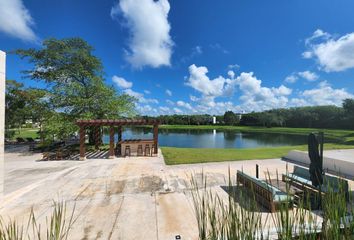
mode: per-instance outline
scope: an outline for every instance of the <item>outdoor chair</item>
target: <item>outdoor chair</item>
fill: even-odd
[[[138,145],[137,152],[137,156],[143,156],[143,149],[142,145]]]
[[[292,208],[293,206],[293,197],[282,191],[276,187],[264,181],[246,174],[238,170],[237,173],[237,183],[242,185],[253,194],[257,202],[271,212],[274,212],[282,208],[282,206]]]
[[[131,150],[129,145],[127,146],[125,146],[125,150],[124,154],[125,158],[127,156],[131,156]]]
[[[312,185],[312,181],[310,179],[310,174],[308,169],[297,166],[294,166],[294,170],[292,173],[282,174],[282,180],[289,183],[291,185],[304,191],[312,193],[317,193],[321,190],[321,194],[325,194],[329,192],[337,193],[342,192],[345,194],[347,201],[349,197],[349,190],[348,181],[337,177],[324,174],[323,177],[323,183],[320,188]]]
[[[150,147],[151,146],[147,145],[145,147],[145,156],[149,156],[150,154]]]

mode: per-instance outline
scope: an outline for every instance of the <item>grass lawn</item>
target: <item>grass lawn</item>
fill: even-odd
[[[165,147],[161,147],[164,158],[167,165],[181,164],[202,163],[210,162],[233,161],[245,160],[258,159],[264,159],[279,158],[286,155],[290,150],[307,150],[307,145],[301,145],[299,146],[289,146],[266,148],[259,148],[239,149],[229,148],[231,149],[213,148],[183,148]],[[324,147],[326,150],[333,149],[347,149],[354,148],[354,145],[344,145],[327,143]]]
[[[11,129],[11,131],[15,131],[15,133],[13,137],[13,139],[16,139],[17,137],[26,138],[32,138],[34,139],[40,136],[38,134],[39,129],[35,128],[22,128],[20,129]]]

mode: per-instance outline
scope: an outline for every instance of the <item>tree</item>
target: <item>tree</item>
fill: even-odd
[[[227,125],[236,125],[238,122],[238,118],[236,114],[234,112],[230,111],[226,111],[224,115],[224,123]]]
[[[6,129],[5,133],[6,137],[12,137],[13,131],[10,131],[11,128],[19,128],[25,120],[23,108],[25,107],[26,103],[24,88],[23,84],[18,82],[14,80],[6,80],[5,103],[5,129]]]
[[[354,123],[353,125],[354,119],[354,99],[345,99],[343,102],[343,107],[345,114],[345,118],[344,120],[346,124],[344,125],[347,127],[353,129],[354,127]]]
[[[345,112],[348,116],[354,116],[354,99],[345,99],[343,102],[343,108]]]
[[[33,68],[22,72],[29,78],[38,81],[43,81],[47,84],[48,90],[48,100],[53,110],[61,114],[56,114],[56,121],[50,123],[52,125],[57,123],[58,127],[52,126],[52,134],[55,134],[57,138],[64,138],[68,133],[64,134],[60,127],[65,126],[72,133],[76,131],[75,121],[78,119],[92,119],[115,118],[133,115],[136,99],[126,94],[118,94],[114,88],[105,84],[103,77],[103,67],[99,58],[92,54],[93,49],[85,40],[78,38],[70,38],[61,40],[52,38],[44,41],[42,49],[20,49],[15,52],[23,58],[27,58],[32,65],[33,63]]]

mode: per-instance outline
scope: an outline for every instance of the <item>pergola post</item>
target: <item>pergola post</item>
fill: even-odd
[[[118,149],[118,153],[121,157],[122,153],[121,144],[120,142],[122,141],[122,126],[119,126],[118,129],[118,147],[117,145]]]
[[[80,141],[79,139],[80,143],[80,155],[79,160],[85,160],[85,127],[81,125],[80,128],[79,135]]]
[[[154,124],[153,128],[153,132],[154,148],[154,154],[157,154],[158,152],[158,125],[156,124]]]
[[[95,144],[95,149],[98,150],[99,150],[100,140],[100,126],[95,126],[94,131],[94,136],[95,140],[94,138]]]
[[[114,127],[112,126],[110,126],[110,143],[109,154],[109,158],[113,159],[114,157],[115,159],[114,146]]]

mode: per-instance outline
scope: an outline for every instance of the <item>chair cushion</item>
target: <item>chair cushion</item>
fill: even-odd
[[[268,190],[272,193],[273,197],[273,200],[278,202],[281,201],[285,201],[291,197],[287,197],[287,194],[283,192],[279,189],[263,180],[259,179],[256,178],[246,174],[238,170],[237,173],[237,174],[241,175],[246,178],[253,182],[259,186],[263,187],[263,188]]]
[[[296,175],[305,179],[310,180],[310,174],[308,169],[297,166],[294,166],[294,170],[292,174]]]
[[[289,173],[291,174],[287,174],[287,175],[289,178],[301,183],[308,185],[312,185],[312,182],[308,179],[302,177],[295,174]]]

